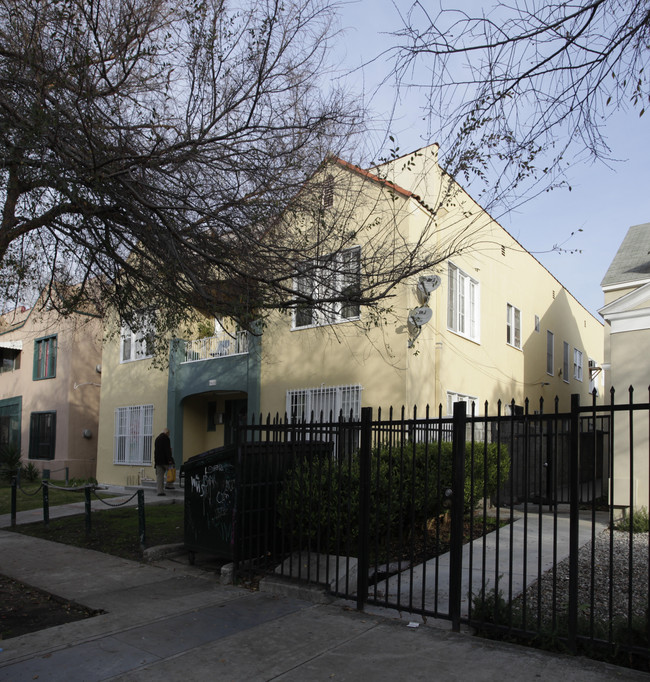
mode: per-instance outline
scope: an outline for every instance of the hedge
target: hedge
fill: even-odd
[[[298,460],[289,470],[277,502],[280,527],[292,541],[302,547],[308,546],[337,553],[343,548],[357,548],[359,511],[359,453],[355,451],[343,461],[325,457]],[[437,444],[407,443],[401,448],[380,447],[372,451],[370,506],[371,537],[396,539],[413,529],[420,529],[431,519],[445,513],[447,506],[446,490],[451,488],[452,443],[442,442]],[[487,444],[487,470],[485,457],[486,445],[480,443],[468,444],[466,448],[464,503],[466,512],[483,500],[494,497],[501,482],[507,481],[511,461],[505,445]]]

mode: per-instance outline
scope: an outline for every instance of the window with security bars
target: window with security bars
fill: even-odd
[[[473,404],[475,410],[479,410],[478,397],[447,391],[447,415],[453,415],[453,406],[455,402],[465,402],[467,405],[467,415],[471,414],[472,406]]]
[[[48,412],[42,412],[32,413],[30,419],[29,459],[38,459],[51,460],[55,458],[56,424],[56,412],[52,411]]]
[[[118,407],[115,412],[114,463],[128,465],[150,465],[152,460],[153,420],[153,405],[138,405],[140,406]]]
[[[312,414],[314,422],[337,420],[342,413],[344,419],[358,420],[360,416],[361,402],[361,385],[350,385],[293,390],[287,391],[287,416],[292,420],[300,421],[304,419],[308,422],[312,420]]]

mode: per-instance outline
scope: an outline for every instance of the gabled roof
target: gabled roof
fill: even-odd
[[[623,241],[609,267],[601,283],[602,288],[614,285],[632,283],[650,280],[650,222],[630,227]]]
[[[344,160],[338,157],[331,157],[334,162],[342,167],[353,171],[365,178],[389,188],[398,193],[408,198],[412,198],[421,203],[420,197],[409,190],[405,189],[394,183],[384,179],[371,172]]]

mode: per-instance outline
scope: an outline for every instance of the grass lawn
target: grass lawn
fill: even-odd
[[[23,481],[17,490],[16,505],[18,512],[42,508],[43,502],[41,482],[29,482]],[[58,481],[52,480],[49,491],[49,506],[55,506],[78,502],[84,502],[84,491],[57,490],[55,486],[65,486],[65,481]],[[0,514],[11,514],[11,484],[2,482],[0,486]],[[114,495],[97,494],[99,498],[112,497]]]
[[[79,547],[95,550],[133,560],[142,560],[142,552],[139,540],[139,528],[137,507],[116,507],[118,508],[93,511],[91,517],[91,532],[86,534],[84,514],[51,520],[46,528],[42,522],[20,525],[11,530],[36,537]],[[184,506],[181,502],[168,504],[145,505],[145,547],[149,547],[183,542],[184,536],[183,518]]]

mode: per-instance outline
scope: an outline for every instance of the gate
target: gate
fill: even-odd
[[[299,422],[277,418],[241,426],[237,466],[242,480],[256,483],[238,488],[236,526],[246,550],[235,556],[235,572],[253,571],[322,587],[333,595],[355,601],[359,610],[368,604],[451,621],[454,631],[463,623],[529,637],[550,628],[574,651],[583,642],[623,647],[614,630],[619,592],[629,596],[622,615],[629,630],[640,606],[649,630],[650,577],[639,583],[630,573],[635,556],[650,564],[648,532],[641,549],[631,532],[620,539],[614,523],[622,512],[634,518],[640,495],[639,476],[647,495],[650,484],[648,467],[650,403],[615,405],[613,392],[610,405],[582,406],[574,395],[570,412],[544,414],[542,402],[532,414],[527,402],[522,412],[503,415],[500,403],[494,415],[467,414],[465,403],[455,403],[453,416],[401,412],[384,414],[364,408],[359,419],[313,417]],[[620,578],[614,563],[625,555],[628,577]],[[647,631],[641,644],[629,645],[629,650],[648,654]],[[263,444],[264,457],[251,457],[253,443]],[[601,595],[596,573],[608,573]],[[604,558],[595,552],[600,545],[611,548]],[[620,542],[630,550],[625,553],[617,547]],[[606,603],[605,616],[598,609]]]

